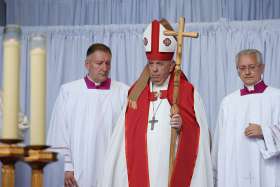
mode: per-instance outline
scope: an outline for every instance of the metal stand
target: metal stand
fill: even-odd
[[[38,145],[40,146],[26,146],[25,149],[26,153],[25,151],[26,156],[24,157],[24,161],[29,164],[32,169],[32,187],[43,187],[43,168],[48,164],[52,162],[57,161],[57,153],[45,150],[50,146],[42,145]]]
[[[0,142],[3,144],[0,144],[0,159],[3,165],[2,166],[2,187],[14,187],[15,183],[15,163],[20,160],[21,160],[24,155],[24,148],[21,146],[17,145],[17,143],[19,143],[23,140],[19,139],[0,139]]]

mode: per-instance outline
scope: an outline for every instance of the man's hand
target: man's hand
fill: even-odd
[[[74,171],[65,171],[64,174],[64,186],[67,187],[78,187],[78,185],[75,179],[74,175]]]
[[[244,135],[250,138],[257,138],[262,139],[263,137],[263,135],[262,130],[260,125],[252,123],[249,123],[249,126],[246,128],[244,133],[246,134]]]
[[[171,123],[171,127],[176,128],[174,129],[180,130],[182,125],[182,119],[180,114],[174,114],[171,118],[170,125]]]

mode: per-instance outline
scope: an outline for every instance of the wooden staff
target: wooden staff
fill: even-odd
[[[179,23],[178,28],[179,28],[178,32],[168,30],[164,32],[165,35],[170,36],[177,36],[177,42],[176,61],[174,81],[173,101],[171,109],[171,113],[172,117],[175,114],[179,114],[180,112],[178,105],[179,97],[180,80],[181,68],[182,57],[183,41],[183,37],[188,37],[195,38],[199,37],[197,32],[184,32],[185,23],[185,19],[184,17],[180,17],[179,19]],[[169,187],[171,187],[171,180],[174,164],[175,156],[175,151],[177,135],[177,132],[175,128],[172,128],[171,131],[170,151],[169,164]]]

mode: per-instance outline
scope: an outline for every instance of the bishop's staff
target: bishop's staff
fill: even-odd
[[[184,16],[179,18],[178,32],[168,30],[164,32],[165,35],[170,36],[177,36],[177,44],[176,59],[174,82],[173,101],[171,109],[171,115],[178,114],[180,113],[179,106],[178,108],[179,94],[180,83],[181,65],[182,57],[183,41],[183,37],[188,37],[195,38],[199,37],[197,32],[184,32],[185,20]],[[171,132],[170,150],[169,165],[169,187],[171,183],[171,179],[175,157],[175,150],[177,135],[176,129],[172,127]]]

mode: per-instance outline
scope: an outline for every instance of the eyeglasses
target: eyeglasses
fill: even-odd
[[[247,71],[248,68],[248,71],[253,72],[257,72],[255,71],[259,68],[260,64],[253,64],[255,65],[251,64],[253,65],[243,66],[238,66],[237,68],[240,73],[243,73]]]

